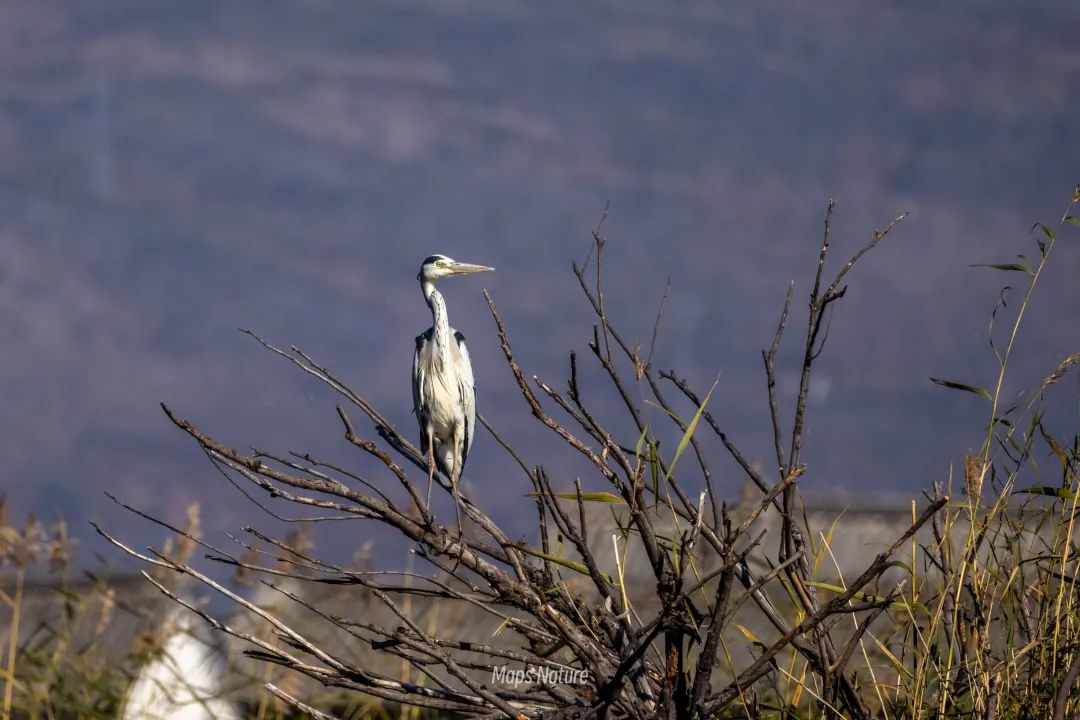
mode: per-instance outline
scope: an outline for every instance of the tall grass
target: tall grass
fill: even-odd
[[[1080,351],[1065,358],[1035,387],[1010,406],[1004,399],[1007,377],[1035,291],[1052,257],[1060,230],[1080,224],[1069,212],[1080,199],[1080,186],[1055,229],[1039,223],[1034,228],[1037,257],[987,266],[1025,278],[1018,302],[1008,308],[1003,296],[990,317],[990,346],[996,361],[995,377],[989,387],[931,378],[948,389],[970,393],[987,404],[988,418],[980,450],[965,457],[960,475],[934,488],[934,495],[952,498],[934,520],[930,537],[912,540],[911,563],[904,565],[903,603],[895,606],[894,622],[867,633],[869,640],[864,647],[866,684],[863,690],[884,718],[1066,718],[1080,714],[1080,597],[1077,585],[1078,468],[1080,464],[1080,426],[1054,429],[1046,426],[1045,398],[1080,359]]]
[[[2,650],[2,670],[3,692],[0,716],[5,720],[16,717],[37,718],[67,717],[114,718],[129,678],[121,666],[100,661],[95,642],[105,630],[115,607],[114,598],[103,584],[81,583],[78,592],[69,585],[68,566],[70,556],[67,526],[60,521],[48,533],[32,515],[21,528],[9,522],[2,497],[0,500],[0,588],[0,627],[7,632]],[[55,612],[45,620],[28,603],[28,596],[43,578],[47,577],[52,589]],[[77,625],[88,630],[77,635]]]

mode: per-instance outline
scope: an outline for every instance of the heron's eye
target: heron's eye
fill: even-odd
[[[436,261],[436,266],[440,268],[444,268],[447,266],[446,262],[442,261]]]

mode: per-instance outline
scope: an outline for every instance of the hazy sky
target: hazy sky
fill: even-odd
[[[673,278],[656,365],[677,368],[703,390],[720,374],[711,409],[749,456],[767,463],[771,445],[759,351],[769,342],[787,283],[796,280],[791,343],[781,359],[780,389],[794,390],[797,347],[827,199],[837,197],[833,267],[902,210],[911,217],[851,275],[848,297],[837,306],[808,421],[807,494],[914,494],[946,474],[979,441],[986,410],[977,398],[935,387],[930,375],[989,385],[994,368],[985,329],[1001,283],[1015,279],[967,266],[1033,252],[1032,222],[1055,222],[1080,175],[1080,5],[1072,2],[679,2],[100,2],[85,4],[25,0],[0,4],[0,425],[6,462],[2,483],[17,513],[65,516],[83,538],[92,518],[144,539],[161,535],[112,508],[103,490],[178,522],[188,501],[202,500],[208,529],[233,528],[261,517],[160,412],[159,401],[237,447],[303,450],[367,466],[343,443],[331,393],[236,331],[245,326],[282,345],[297,344],[331,367],[412,434],[408,380],[414,336],[431,322],[414,278],[421,259],[434,252],[497,267],[496,274],[446,284],[452,322],[469,337],[482,412],[567,488],[582,468],[531,420],[502,359],[480,290],[494,293],[526,370],[562,388],[570,347],[587,357],[592,324],[569,264],[582,257],[608,200],[607,306],[629,336],[645,345],[666,277]],[[1065,232],[1021,338],[1015,389],[1029,385],[1080,346],[1080,231]],[[527,487],[490,438],[480,431],[465,476],[500,519],[519,516]],[[710,438],[706,441],[722,489],[735,496],[742,478]],[[599,412],[616,416],[608,388],[597,381],[588,392]],[[1075,381],[1059,392],[1061,418],[1076,420]],[[379,534],[366,527],[347,536],[350,543]]]

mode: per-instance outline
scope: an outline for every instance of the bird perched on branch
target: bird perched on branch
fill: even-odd
[[[461,505],[458,493],[458,484],[474,435],[476,413],[474,379],[469,355],[463,335],[450,327],[445,300],[435,288],[435,281],[452,276],[492,271],[491,267],[458,262],[446,256],[436,254],[424,259],[418,277],[425,298],[432,312],[433,326],[416,338],[412,378],[414,409],[420,428],[421,449],[427,459],[429,472],[428,499],[429,504],[433,476],[436,468],[449,480],[456,507],[459,533],[461,529]]]

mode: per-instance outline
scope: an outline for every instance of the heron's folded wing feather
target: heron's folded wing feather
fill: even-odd
[[[425,353],[430,352],[430,330],[417,336],[415,340],[415,347],[412,370],[412,387],[414,412],[420,427],[420,440],[421,450],[425,455],[428,451],[428,440],[426,428],[427,418],[424,409],[424,380],[423,376],[426,364],[424,360]]]
[[[474,377],[468,350],[462,333],[455,331],[454,336],[460,355],[459,359],[458,386],[459,395],[466,425],[465,429],[463,453],[460,466],[464,467],[474,436],[476,410]]]

